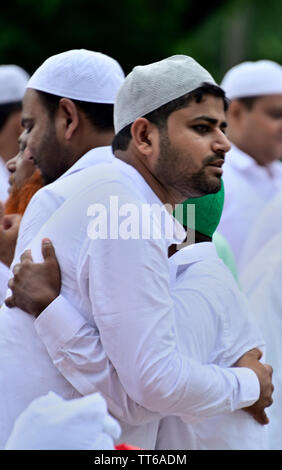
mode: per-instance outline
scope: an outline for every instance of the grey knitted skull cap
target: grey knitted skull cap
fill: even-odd
[[[210,73],[191,57],[184,55],[175,55],[158,62],[143,66],[137,66],[128,74],[118,92],[114,108],[114,124],[116,133],[139,118],[153,111],[161,106],[194,90],[199,87],[205,82],[215,85],[217,85]]]

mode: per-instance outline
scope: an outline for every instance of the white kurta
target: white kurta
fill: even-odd
[[[199,243],[191,247],[186,247],[171,258],[170,262],[178,267],[176,282],[172,292],[175,308],[176,328],[179,340],[180,351],[184,354],[202,364],[216,364],[222,367],[230,367],[246,352],[254,348],[264,349],[264,342],[256,325],[250,318],[249,306],[245,297],[239,289],[232,275],[228,269],[218,257],[213,243]],[[266,427],[259,424],[245,411],[240,410],[232,413],[221,414],[194,424],[185,424],[180,418],[168,417],[161,420],[158,433],[157,444],[157,449],[174,449],[199,450],[264,449],[267,445]]]
[[[98,164],[112,161],[114,157],[109,146],[95,148],[89,151],[83,156],[68,170],[59,178],[55,182],[40,189],[33,197],[27,207],[21,222],[17,242],[15,253],[15,259],[19,259],[21,255],[38,231],[64,201],[64,197],[60,192],[60,187],[61,181],[78,172]],[[6,294],[8,281],[13,275],[11,271],[7,266],[0,262],[0,306],[4,302]],[[71,194],[80,189],[72,187],[70,192]]]
[[[271,364],[274,370],[273,375],[274,390],[273,399],[273,404],[268,410],[268,414],[270,418],[269,431],[269,440],[271,449],[278,449],[282,450],[282,437],[281,433],[282,423],[282,371],[281,366],[282,344],[282,289],[281,285],[282,273],[282,232],[271,240],[258,252],[256,257],[248,264],[241,276],[241,285],[249,300],[254,317],[261,330],[265,340],[266,346],[266,361]]]
[[[267,204],[265,206],[258,217],[250,232],[249,236],[246,241],[242,256],[242,269],[248,266],[246,265],[253,260],[264,246],[275,236],[282,231],[282,186],[281,189],[277,195]]]
[[[253,226],[265,205],[282,189],[282,164],[279,162],[274,162],[264,167],[257,164],[255,160],[243,152],[233,145],[231,150],[227,153],[225,163],[223,167],[223,176],[225,191],[225,199],[222,217],[217,230],[224,236],[230,244],[235,256],[238,268],[240,269],[242,253],[244,248],[245,243]]]
[[[259,397],[259,383],[253,371],[245,368],[221,368],[215,365],[202,365],[180,354],[176,337],[173,304],[169,291],[168,245],[175,242],[175,236],[165,239],[164,228],[161,223],[157,238],[147,236],[148,228],[145,223],[145,238],[90,239],[87,235],[90,221],[89,206],[98,202],[109,209],[109,196],[118,195],[120,205],[124,202],[142,210],[144,203],[161,205],[159,200],[135,169],[114,158],[112,163],[81,171],[61,180],[60,184],[49,188],[49,197],[61,205],[29,245],[35,260],[41,260],[41,239],[46,236],[53,240],[62,272],[62,294],[35,320],[20,310],[1,308],[0,315],[0,391],[2,398],[0,406],[0,436],[2,444],[6,440],[15,418],[33,399],[52,390],[67,399],[99,390],[106,399],[110,410],[121,422],[123,433],[120,439],[149,449],[155,446],[159,415],[175,414],[189,421],[251,405]],[[63,299],[69,305],[59,311],[55,305]]]

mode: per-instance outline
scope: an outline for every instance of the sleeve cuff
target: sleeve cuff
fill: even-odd
[[[235,375],[237,379],[239,384],[239,388],[237,396],[233,403],[234,409],[233,411],[250,406],[256,402],[259,398],[260,394],[260,385],[257,376],[253,370],[246,368],[237,367],[228,369]]]
[[[87,322],[85,320],[81,315],[67,299],[60,294],[38,317],[35,321],[34,324],[37,333],[45,345],[51,355],[57,351],[62,346]]]

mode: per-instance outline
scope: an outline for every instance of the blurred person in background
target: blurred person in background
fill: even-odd
[[[252,262],[260,254],[260,250],[272,239],[282,231],[282,190],[268,203],[267,203],[259,215],[251,230],[245,245],[242,255],[242,268],[243,266],[242,275],[250,262]]]
[[[28,204],[34,194],[44,185],[44,181],[42,177],[41,172],[36,166],[29,150],[26,146],[24,138],[25,136],[25,131],[19,139],[20,149],[18,154],[7,162],[7,168],[10,173],[9,182],[9,195],[4,206],[4,214],[18,214],[23,215]]]
[[[282,165],[279,161],[282,157],[282,67],[277,63],[265,60],[254,62],[244,62],[230,69],[224,77],[221,85],[231,102],[227,113],[228,127],[228,136],[232,143],[232,147],[226,158],[223,177],[226,192],[223,212],[218,231],[224,235],[233,249],[239,270],[240,268],[243,249],[249,233],[262,209],[278,192],[282,187]]]
[[[29,78],[28,74],[20,67],[16,65],[1,65],[0,68],[0,201],[4,202],[7,198],[8,194],[8,182],[9,174],[6,167],[6,162],[18,153],[18,139],[22,131],[21,120],[22,101],[24,94],[26,85]]]
[[[13,259],[21,220],[27,206],[32,197],[44,184],[40,171],[36,166],[29,151],[26,147],[25,140],[25,132],[23,132],[19,139],[19,150],[18,154],[7,162],[7,168],[10,174],[9,181],[8,198],[5,203],[0,202],[0,291],[6,292],[7,284],[6,267],[9,267]],[[3,265],[3,277],[1,269]]]
[[[240,277],[242,288],[247,295],[253,316],[261,330],[266,343],[266,360],[271,362],[274,370],[273,377],[274,390],[273,399],[273,404],[269,409],[270,424],[269,425],[269,437],[270,449],[282,450],[282,437],[281,433],[282,425],[282,371],[281,367],[282,345],[282,292],[281,288],[282,268],[282,231],[279,232],[259,249],[255,257],[250,260],[242,272]],[[281,225],[281,217],[279,221]]]

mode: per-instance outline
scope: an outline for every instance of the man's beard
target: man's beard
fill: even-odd
[[[65,147],[58,141],[53,123],[50,123],[49,127],[46,131],[45,135],[42,139],[34,157],[35,162],[39,168],[45,185],[52,183],[68,170],[73,163],[71,158],[72,156],[67,148]]]
[[[201,169],[193,173],[193,166],[192,159],[187,151],[184,158],[181,152],[172,145],[165,131],[161,130],[160,133],[160,153],[155,170],[155,176],[165,188],[169,189],[171,188],[174,192],[178,192],[185,199],[193,197],[200,197],[204,195],[218,192],[221,187],[221,178],[217,177],[209,178],[206,173],[207,165],[224,156],[214,155],[204,158]],[[187,169],[190,160],[191,164],[188,175]],[[185,162],[185,157],[187,162],[183,172],[183,165]]]
[[[13,186],[10,194],[5,204],[5,209],[4,211],[5,215],[10,214],[18,214],[23,215],[28,204],[31,199],[36,192],[44,185],[42,177],[39,169],[36,169],[32,176],[25,182],[21,188],[17,189],[15,185]]]

